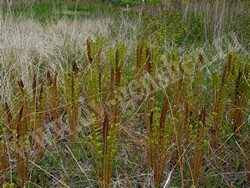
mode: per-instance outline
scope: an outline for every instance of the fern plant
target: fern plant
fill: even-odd
[[[194,154],[193,175],[193,184],[196,185],[197,185],[201,170],[202,164],[203,155],[204,145],[206,138],[205,139],[206,134],[206,130],[207,131],[205,127],[206,127],[206,106],[203,106],[200,113],[199,114],[199,120],[197,123],[196,133]]]
[[[41,85],[39,90],[37,84],[37,78],[34,74],[32,87],[33,93],[33,99],[32,103],[33,109],[33,113],[32,121],[33,119],[32,136],[32,145],[35,147],[37,154],[38,159],[41,159],[43,147],[44,147],[44,131],[45,119],[46,101],[47,97],[46,96],[46,88],[43,82]]]
[[[98,112],[93,110],[91,107],[90,111],[92,116],[92,134],[88,137],[91,141],[92,145],[96,158],[96,164],[98,176],[99,184],[100,187],[109,187],[111,182],[112,168],[112,162],[114,157],[115,151],[116,135],[117,137],[120,121],[120,107],[119,90],[121,82],[121,69],[124,59],[124,54],[123,45],[117,45],[117,48],[109,51],[108,54],[108,58],[111,69],[109,73],[110,77],[110,81],[107,81],[107,77],[104,76],[100,78],[101,82],[103,83],[102,87],[99,87],[99,90],[95,89],[95,93],[99,91],[99,98],[94,97],[95,102],[100,108]],[[103,70],[103,72],[108,73],[107,70]],[[106,91],[104,90],[106,87]]]
[[[53,78],[51,74],[48,70],[47,75],[47,88],[46,86],[47,94],[46,111],[46,115],[48,115],[51,120],[53,120],[54,127],[53,128],[55,132],[56,133],[60,135],[61,131],[60,116],[60,95],[59,95],[57,79],[58,77],[57,73],[56,72]]]
[[[30,148],[29,135],[31,131],[31,126],[29,106],[29,101],[27,92],[25,88],[22,80],[20,80],[19,82],[18,80],[19,92],[19,96],[20,108],[18,111],[16,119],[16,129],[13,134],[17,136],[14,139],[15,144],[14,147],[14,151],[17,162],[17,172],[18,176],[19,184],[20,187],[24,187],[27,182],[29,178],[28,174],[29,170],[29,158],[30,160],[29,154]]]
[[[71,133],[71,134],[76,132],[77,130],[78,114],[79,106],[79,102],[78,102],[80,94],[81,88],[81,81],[82,77],[76,64],[77,63],[74,63],[71,71],[69,74],[65,74],[64,76],[65,86],[65,95],[66,107],[68,119],[69,129]]]

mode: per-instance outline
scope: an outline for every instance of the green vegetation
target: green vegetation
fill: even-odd
[[[17,18],[22,17],[35,19],[42,22],[47,23],[47,22],[56,21],[64,18],[71,19],[81,19],[91,17],[95,17],[106,16],[103,14],[107,11],[111,12],[110,11],[114,9],[107,4],[103,4],[99,2],[95,1],[90,1],[86,3],[85,1],[81,2],[81,1],[77,2],[64,0],[56,0],[52,2],[44,0],[39,2],[40,1],[19,1],[14,3],[10,5],[6,3],[1,6],[2,11],[5,15],[11,12],[13,17]]]
[[[240,1],[227,0],[211,2],[207,0],[197,1],[148,1],[118,0],[113,4],[107,1],[66,1],[45,1],[23,1],[1,4],[0,23],[1,30],[0,47],[0,187],[7,187],[167,187],[250,187],[250,128],[249,124],[250,112],[250,94],[249,17],[249,1]]]

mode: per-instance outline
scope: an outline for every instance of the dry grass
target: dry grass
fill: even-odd
[[[25,19],[15,20],[11,18],[4,18],[0,19],[1,34],[0,39],[0,51],[1,55],[0,64],[2,70],[0,74],[0,95],[4,96],[9,100],[13,95],[13,86],[18,79],[22,79],[26,85],[30,85],[32,82],[32,77],[33,73],[41,74],[39,76],[45,77],[46,73],[45,70],[49,70],[52,72],[57,72],[61,75],[71,57],[70,56],[75,52],[83,52],[85,47],[87,37],[95,38],[98,34],[102,34],[103,36],[107,36],[109,23],[111,23],[111,19],[88,19],[81,21],[74,20],[76,21],[61,20],[56,23],[45,25],[31,19],[29,20]],[[80,55],[74,60],[79,61],[84,58]]]

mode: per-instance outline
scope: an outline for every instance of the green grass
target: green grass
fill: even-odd
[[[64,0],[65,1],[45,1],[37,2],[39,1],[27,2],[16,2],[10,5],[6,3],[1,5],[2,11],[4,15],[12,11],[12,15],[17,19],[21,17],[24,18],[31,18],[44,23],[55,21],[57,21],[63,18],[70,19],[77,19],[92,18],[104,16],[107,10],[110,14],[113,8],[106,4],[97,3],[92,1],[86,2],[80,2],[68,1]]]

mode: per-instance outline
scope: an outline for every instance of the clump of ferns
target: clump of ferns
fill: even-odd
[[[249,83],[250,77],[249,72],[250,66],[247,64],[243,64],[243,59],[237,54],[230,54],[229,57],[231,59],[233,68],[231,68],[231,80],[231,86],[230,90],[231,94],[231,107],[230,105],[231,110],[230,117],[229,117],[232,123],[232,126],[233,132],[241,132],[241,130],[245,129],[244,124],[245,126],[244,119],[244,114],[246,114],[246,112],[250,96],[250,88]]]
[[[47,90],[47,102],[46,113],[53,122],[54,125],[53,128],[55,132],[56,133],[60,134],[61,132],[61,125],[59,119],[61,114],[60,111],[60,98],[58,86],[58,74],[56,73],[55,72],[54,77],[48,70],[46,77],[47,75],[47,84],[46,82]]]
[[[118,123],[120,118],[119,117],[120,109],[122,98],[120,88],[124,85],[125,81],[122,76],[122,67],[124,63],[126,57],[127,49],[124,44],[120,43],[118,43],[115,49],[110,48],[107,53],[107,59],[109,66],[110,64],[111,69],[109,75],[110,73],[110,80],[105,79],[107,80],[104,82],[105,77],[104,79],[103,77],[103,83],[107,83],[106,84],[107,87],[103,87],[103,91],[104,93],[103,98],[109,101],[110,106],[111,110],[113,107],[112,114],[113,118],[114,116],[114,120],[113,124],[117,124]],[[105,94],[105,89],[109,89],[108,95]]]
[[[112,163],[116,149],[115,151],[116,135],[117,137],[120,121],[120,99],[121,73],[121,68],[125,58],[125,49],[124,45],[118,44],[115,49],[110,49],[107,55],[107,60],[111,68],[110,70],[106,69],[102,70],[104,74],[101,78],[101,86],[100,91],[99,98],[95,98],[95,102],[91,104],[90,113],[91,111],[91,119],[92,133],[89,137],[93,147],[93,151],[96,159],[96,165],[98,178],[100,187],[109,187],[111,182],[112,168]],[[96,103],[98,111],[95,110],[95,106],[92,105]],[[98,93],[98,90],[94,91]]]
[[[155,95],[155,93],[158,89],[158,81],[156,77],[156,68],[160,66],[161,62],[158,48],[153,46],[148,43],[144,41],[143,41],[137,45],[136,56],[136,70],[134,78],[135,78],[135,88],[134,92],[136,97],[136,107],[138,108],[137,113],[139,117],[139,125],[142,133],[143,131],[144,126],[142,126],[145,121],[145,125],[147,133],[149,133],[150,125],[150,121],[152,120],[153,110],[153,102]]]
[[[242,125],[243,121],[243,115],[245,110],[246,110],[248,90],[243,88],[247,86],[245,81],[247,77],[243,76],[243,73],[248,75],[247,67],[245,70],[242,62],[237,54],[228,54],[227,60],[222,74],[217,73],[213,73],[213,97],[212,114],[213,118],[212,133],[212,138],[211,142],[212,148],[216,149],[219,144],[219,136],[224,137],[228,133],[234,132],[239,129]],[[231,101],[229,105],[228,101]],[[228,116],[227,115],[228,110],[229,111]]]
[[[32,100],[30,99],[27,91],[25,88],[22,80],[18,81],[18,89],[19,91],[16,98],[17,105],[15,107],[16,113],[18,115],[14,118],[11,111],[9,106],[7,102],[6,104],[6,108],[8,127],[11,127],[12,137],[11,141],[14,152],[14,156],[17,162],[16,166],[16,170],[18,178],[18,183],[20,187],[24,187],[24,186],[27,182],[29,179],[28,173],[29,169],[29,162],[30,156],[29,156],[32,145],[32,141],[31,143],[30,138],[32,131],[32,127],[33,125],[31,119],[31,109],[29,105],[30,105]]]
[[[241,138],[245,138],[249,137],[249,126],[247,126],[249,123],[247,117],[249,107],[250,89],[249,80],[250,82],[250,75],[249,71],[250,67],[248,64],[242,64],[243,61],[240,55],[234,54],[230,55],[235,58],[234,66],[232,70],[232,76],[233,80],[231,90],[232,95],[231,100],[231,107],[229,115],[229,120],[232,126],[230,126],[231,130],[236,136],[237,142],[241,142],[241,143],[246,151],[249,150],[249,143],[248,141],[244,141],[244,139],[239,139]],[[250,181],[250,156],[248,159],[248,169],[247,180]],[[236,66],[238,63],[238,67]]]
[[[14,146],[15,149],[16,143],[14,143],[16,136],[16,125],[14,121],[15,119],[12,112],[11,108],[7,102],[4,102],[6,103],[1,105],[0,114],[1,112],[0,121],[0,140],[1,144],[0,159],[0,164],[1,162],[0,169],[2,175],[7,170],[11,171],[10,172],[11,180],[12,181],[13,166],[12,165],[11,160],[13,160],[13,155],[15,151],[14,152],[10,149]],[[5,176],[2,177],[5,178]],[[19,183],[21,181],[20,179]]]
[[[78,123],[79,105],[79,99],[81,90],[82,80],[82,74],[79,70],[77,65],[76,62],[75,62],[72,67],[71,71],[69,72],[64,74],[65,97],[65,101],[68,120],[69,129],[72,137],[77,130]]]
[[[98,98],[100,97],[101,87],[102,87],[101,83],[102,67],[103,67],[102,63],[101,58],[104,42],[104,37],[100,36],[94,41],[90,38],[87,39],[87,43],[85,55],[86,67],[85,79],[85,83],[88,95],[88,100],[94,102],[92,101],[98,102]]]
[[[160,63],[158,51],[158,48],[155,47],[144,41],[143,41],[137,45],[136,56],[136,62],[134,78],[135,83],[135,87],[133,91],[136,95],[137,102],[137,106],[141,109],[145,108],[147,112],[146,113],[150,112],[152,108],[152,105],[151,105],[154,93],[157,86],[155,82],[156,81],[155,76],[155,70],[159,63]],[[142,113],[141,111],[138,113]]]
[[[171,110],[173,118],[174,129],[176,146],[177,146],[178,162],[179,163],[182,182],[182,187],[184,187],[184,181],[185,183],[184,174],[184,155],[190,155],[193,153],[188,151],[184,148],[191,148],[193,140],[195,143],[195,147],[194,156],[197,161],[194,164],[193,173],[193,177],[195,184],[197,183],[201,168],[201,163],[203,155],[202,152],[204,143],[202,142],[207,135],[207,131],[204,127],[206,116],[206,107],[202,107],[201,113],[200,110],[200,104],[202,100],[202,91],[201,86],[203,70],[203,56],[200,54],[198,57],[198,61],[191,60],[186,57],[182,59],[178,58],[178,57],[175,51],[167,57],[170,61],[169,80],[169,89],[168,89],[172,99],[172,103]]]
[[[32,87],[33,95],[31,101],[30,107],[32,108],[31,110],[32,118],[31,116],[32,136],[32,144],[36,150],[38,159],[41,159],[42,155],[42,151],[44,146],[44,141],[43,143],[44,137],[45,115],[47,99],[47,88],[43,82],[42,82],[39,87],[38,83],[38,79],[36,75],[34,75],[33,80]]]
[[[249,73],[248,66],[243,60],[239,53],[229,53],[223,71],[221,74],[217,72],[213,73],[213,88],[212,109],[210,121],[211,137],[211,146],[213,150],[211,157],[214,157],[214,152],[216,152],[216,156],[215,161],[216,167],[219,168],[224,161],[220,161],[226,151],[223,146],[228,143],[228,140],[232,138],[237,140],[237,142],[245,142],[241,138],[248,136],[243,134],[247,129],[247,121],[245,115],[247,111],[247,107],[249,100],[249,84],[247,83],[249,79]]]
[[[44,145],[43,143],[44,137],[44,122],[45,116],[46,98],[46,88],[42,82],[39,87],[37,77],[38,76],[34,75],[32,84],[31,88],[32,94],[30,95],[27,88],[26,89],[22,80],[18,81],[18,87],[19,91],[17,97],[17,104],[16,108],[17,112],[17,117],[14,119],[11,113],[9,105],[6,102],[6,107],[7,119],[9,127],[12,127],[12,131],[13,139],[12,141],[14,150],[14,155],[17,161],[17,172],[19,180],[19,186],[23,187],[28,180],[29,176],[28,177],[29,167],[30,153],[32,148],[35,149],[35,152],[38,159],[41,159],[43,149]]]
[[[172,134],[173,136],[174,125],[175,119],[172,113],[170,98],[169,94],[171,95],[169,91],[169,83],[162,83],[163,79],[158,75],[162,75],[160,71],[167,71],[167,69],[162,68],[163,64],[160,57],[158,49],[153,47],[145,47],[145,63],[143,66],[144,75],[140,79],[144,81],[146,80],[147,84],[141,85],[142,89],[146,89],[145,110],[146,131],[147,137],[146,141],[147,145],[147,162],[149,173],[153,172],[155,185],[156,187],[160,187],[162,181],[164,177],[165,168],[166,162],[167,157],[169,157],[171,144],[173,139]]]
[[[199,186],[198,185],[200,176],[202,168],[202,163],[204,155],[204,151],[206,150],[208,139],[208,132],[209,130],[207,124],[207,116],[206,105],[202,106],[200,111],[197,116],[198,116],[198,121],[197,121],[192,133],[191,133],[193,138],[195,139],[193,140],[194,146],[194,152],[193,150],[194,155],[194,159],[192,171],[192,177],[193,185]]]
[[[98,118],[95,120],[101,122],[101,118],[99,110],[102,106],[102,101],[101,103],[102,97],[102,76],[105,77],[106,75],[106,70],[107,69],[103,70],[105,66],[103,64],[102,58],[101,58],[103,47],[104,41],[103,37],[100,36],[94,41],[90,38],[87,39],[87,43],[86,47],[85,56],[86,67],[84,77],[84,89],[86,92],[85,101],[92,118]]]
[[[192,59],[186,54],[182,57],[178,55],[178,51],[174,48],[171,52],[167,52],[166,56],[162,58],[164,66],[159,75],[166,75],[164,80],[159,83],[163,88],[167,88],[167,93],[170,99],[171,103],[170,107],[173,120],[174,128],[174,132],[172,140],[175,141],[177,147],[178,163],[179,164],[182,181],[182,185],[184,188],[184,155],[188,155],[193,153],[185,150],[191,146],[189,141],[193,140],[192,130],[196,130],[195,125],[197,121],[197,114],[199,113],[200,103],[202,99],[202,91],[201,87],[203,70],[203,56],[201,55],[198,56],[198,61]]]
[[[104,118],[102,124],[100,128],[100,122],[96,119],[95,115],[92,115],[91,121],[92,129],[92,134],[88,137],[91,142],[95,159],[95,163],[97,171],[98,181],[100,187],[108,187],[110,186],[112,171],[112,162],[114,158],[115,152],[116,154],[115,146],[116,140],[116,136],[118,132],[119,126],[110,124],[109,114],[107,112],[105,108],[104,113]]]
[[[184,151],[185,151],[184,147],[189,145],[189,140],[190,124],[189,120],[190,116],[190,109],[194,108],[196,106],[194,100],[189,100],[194,97],[192,93],[190,88],[192,83],[190,79],[191,75],[188,73],[185,62],[180,59],[176,61],[172,61],[176,64],[172,64],[171,70],[173,75],[169,78],[170,80],[174,78],[177,80],[172,80],[172,82],[170,82],[170,87],[173,94],[172,99],[173,97],[172,107],[172,111],[174,119],[174,123],[175,137],[177,149],[178,157],[178,162],[180,167],[180,171],[182,180],[182,187],[184,187]]]
[[[147,58],[146,51],[147,47],[148,49],[148,45],[144,42],[142,42],[137,45],[136,54],[136,70],[135,74],[136,90],[137,95],[139,95],[142,89],[141,86],[141,80],[146,67],[148,65],[147,61],[151,61],[150,60],[149,54]],[[143,101],[138,101],[138,103],[142,102]]]
[[[150,128],[147,134],[147,161],[149,172],[153,172],[155,185],[156,187],[160,187],[162,181],[164,177],[165,168],[167,156],[168,158],[170,151],[169,149],[173,132],[174,122],[173,118],[170,114],[169,109],[169,100],[168,96],[165,96],[163,107],[162,104],[155,104],[153,108],[153,111],[150,122]]]

